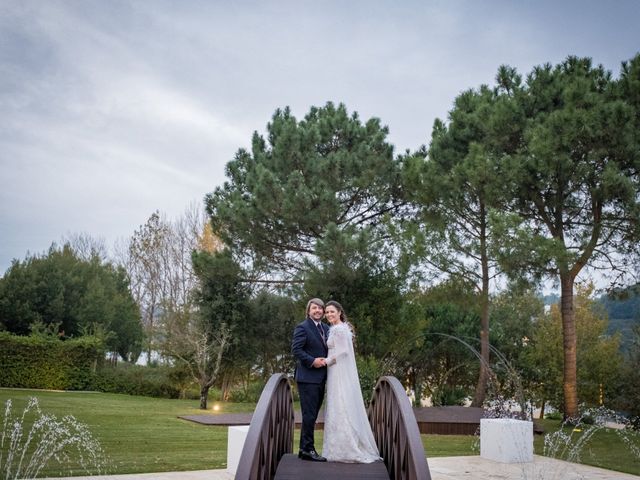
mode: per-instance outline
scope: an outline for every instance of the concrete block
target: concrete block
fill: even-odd
[[[228,427],[228,440],[227,463],[227,471],[233,475],[236,473],[243,448],[249,429],[249,425],[244,425],[242,426],[232,426]]]
[[[511,419],[480,419],[480,441],[481,451],[480,456],[485,459],[491,460],[504,463],[525,463],[533,461],[533,422]]]

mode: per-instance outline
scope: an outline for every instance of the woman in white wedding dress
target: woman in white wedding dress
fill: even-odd
[[[346,320],[343,308],[338,302],[328,301],[325,307],[325,315],[331,326],[327,342],[329,351],[327,359],[328,373],[326,387],[327,393],[324,416],[324,437],[322,454],[329,461],[352,463],[370,463],[380,459],[379,452],[366,413],[356,366],[353,345],[353,332],[351,326]]]

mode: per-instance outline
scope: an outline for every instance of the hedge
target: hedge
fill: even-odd
[[[84,337],[62,341],[54,337],[24,336],[19,336],[0,331],[0,387],[72,390],[81,390],[90,388],[95,380],[95,372],[98,361],[103,357],[102,343],[94,337]]]
[[[106,365],[98,370],[92,385],[93,390],[110,393],[119,393],[144,396],[167,398],[180,398],[180,389],[171,375],[174,367],[155,367],[135,365],[122,363],[117,366]]]

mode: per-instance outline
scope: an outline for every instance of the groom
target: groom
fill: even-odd
[[[302,413],[302,424],[300,442],[299,459],[323,462],[327,460],[317,453],[314,446],[314,427],[324,397],[327,372],[325,359],[328,353],[326,342],[328,335],[329,327],[321,321],[324,314],[324,302],[316,297],[308,302],[306,310],[306,319],[295,327],[292,342],[292,352],[296,360],[295,379],[297,383]]]

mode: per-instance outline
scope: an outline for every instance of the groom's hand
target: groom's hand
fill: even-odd
[[[316,357],[312,365],[315,368],[319,368],[326,367],[326,359],[321,357],[318,357],[317,359]]]

